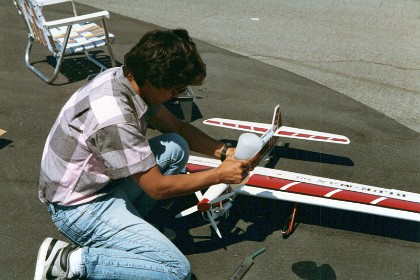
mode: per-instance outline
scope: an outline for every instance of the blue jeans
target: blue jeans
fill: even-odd
[[[47,205],[53,220],[59,231],[74,243],[82,247],[82,255],[81,278],[90,279],[191,279],[191,270],[189,262],[179,249],[160,232],[142,218],[153,206],[155,202],[129,177],[115,181],[113,191],[102,197],[83,205],[67,207],[55,205]],[[175,133],[169,133],[150,139],[150,145],[162,172],[167,175],[180,173],[185,166],[188,159],[188,145],[185,140]]]

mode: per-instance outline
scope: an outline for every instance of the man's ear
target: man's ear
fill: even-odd
[[[127,78],[129,81],[131,85],[136,92],[141,95],[141,89],[140,87],[135,80],[131,74],[130,73],[127,77]]]

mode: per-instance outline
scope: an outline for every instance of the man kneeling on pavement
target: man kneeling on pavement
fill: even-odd
[[[124,56],[124,65],[104,71],[86,85],[75,92],[61,110],[47,138],[42,158],[39,188],[39,197],[46,205],[56,227],[72,243],[46,238],[39,249],[34,279],[191,279],[191,268],[187,259],[164,234],[144,219],[157,200],[187,195],[217,183],[240,183],[248,174],[253,162],[233,160],[234,148],[228,147],[186,122],[180,121],[162,104],[184,92],[188,85],[201,85],[206,75],[206,67],[187,31],[182,29],[164,31],[152,31],[144,35],[138,43]],[[220,159],[225,159],[218,168],[192,174],[180,174],[185,168],[189,155],[189,150]],[[164,133],[151,139],[146,139],[146,129],[149,124]]]

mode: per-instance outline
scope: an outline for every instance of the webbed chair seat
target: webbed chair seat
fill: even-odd
[[[89,54],[89,50],[107,46],[112,66],[115,67],[115,60],[112,52],[111,45],[115,39],[114,35],[108,32],[105,23],[105,18],[109,18],[109,13],[106,11],[102,11],[79,16],[77,14],[75,5],[73,0],[15,0],[14,2],[28,29],[28,42],[25,55],[25,62],[27,67],[47,83],[53,83],[57,77],[59,72],[65,55],[80,53],[84,53],[88,59],[101,68],[101,71],[108,68]],[[30,63],[30,55],[32,47],[35,41],[38,42],[49,50],[57,60],[54,72],[50,78],[45,75]],[[74,16],[67,18],[51,21],[46,21],[42,12],[42,7],[53,4],[63,3],[64,2],[71,2]],[[96,22],[100,21],[100,26]]]

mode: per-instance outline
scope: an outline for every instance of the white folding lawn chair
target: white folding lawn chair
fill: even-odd
[[[25,62],[27,67],[46,82],[50,84],[54,82],[58,75],[65,55],[67,55],[84,52],[88,59],[101,68],[102,71],[108,68],[92,56],[88,51],[100,47],[107,46],[112,65],[115,66],[115,60],[112,53],[111,44],[115,39],[114,35],[108,32],[105,23],[105,17],[109,19],[109,13],[106,11],[102,11],[79,16],[77,14],[75,5],[73,0],[13,0],[28,29],[28,42],[25,55]],[[56,60],[56,65],[52,76],[48,77],[35,68],[30,62],[30,53],[35,40],[52,52]],[[57,20],[50,21],[46,21],[42,12],[42,7],[53,4],[63,3],[64,2],[71,2],[74,16]],[[94,21],[101,21],[101,26],[97,25]]]

